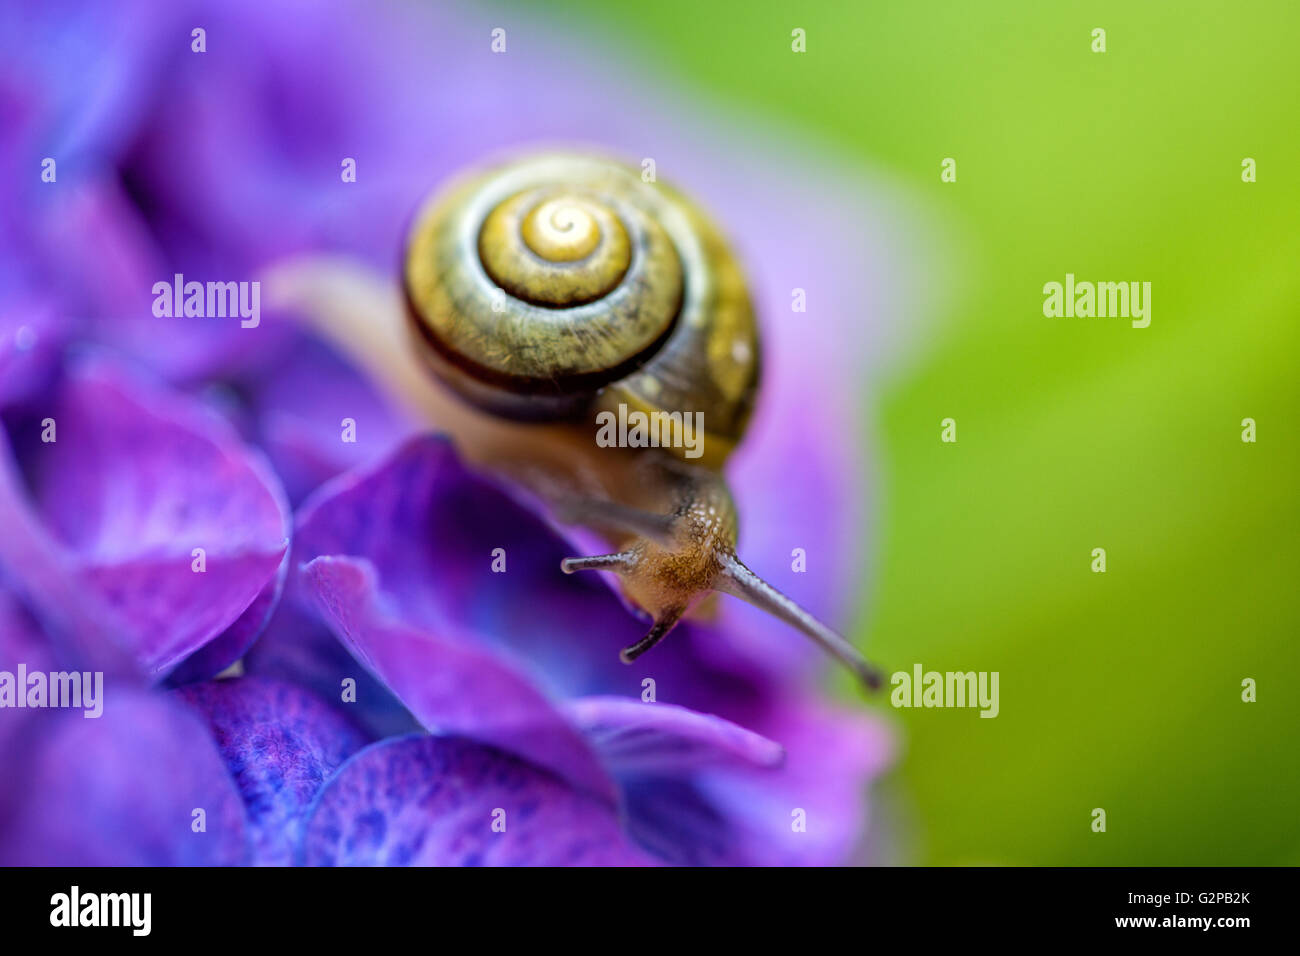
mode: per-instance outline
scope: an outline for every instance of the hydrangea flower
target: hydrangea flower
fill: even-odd
[[[103,672],[103,716],[45,708],[0,708],[0,761],[24,769],[0,786],[0,863],[211,864],[832,864],[851,859],[867,821],[866,787],[891,759],[889,734],[859,708],[829,704],[819,687],[824,661],[800,637],[736,601],[680,628],[667,645],[628,668],[615,659],[641,628],[602,581],[562,576],[558,563],[573,547],[507,489],[463,467],[452,444],[401,413],[352,367],[284,314],[267,314],[256,330],[219,319],[157,318],[150,309],[152,285],[179,272],[197,279],[250,279],[286,256],[329,251],[382,267],[393,263],[404,220],[431,184],[504,145],[576,139],[635,157],[653,149],[661,173],[698,194],[732,232],[751,270],[770,357],[758,413],[731,470],[748,559],[824,619],[844,623],[865,555],[858,531],[865,516],[857,382],[883,331],[861,316],[887,313],[896,286],[886,211],[851,181],[824,167],[792,181],[782,149],[643,84],[521,15],[515,30],[532,38],[504,60],[487,55],[488,25],[471,14],[353,5],[240,3],[9,5],[0,43],[0,102],[13,117],[0,136],[0,172],[22,186],[0,204],[0,673]],[[790,288],[813,290],[817,327],[788,322]],[[430,82],[424,44],[436,33],[455,83]],[[794,575],[791,546],[804,548],[818,572]],[[503,547],[509,572],[495,575],[485,557]],[[207,52],[190,51],[193,23],[206,28]],[[357,159],[357,183],[339,180],[341,158]],[[341,418],[357,422],[358,442],[339,441]],[[56,181],[40,181],[45,157],[57,161]]]

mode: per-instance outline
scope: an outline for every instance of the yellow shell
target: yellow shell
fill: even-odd
[[[625,404],[632,410],[703,413],[705,464],[719,465],[743,434],[753,404],[759,377],[759,345],[754,315],[741,270],[717,229],[695,206],[665,185],[643,182],[636,168],[585,154],[546,153],[469,175],[432,198],[418,215],[409,238],[403,272],[410,317],[435,371],[463,397],[496,413],[525,420],[589,419],[595,412]]]

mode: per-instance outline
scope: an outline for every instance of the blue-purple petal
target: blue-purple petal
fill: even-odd
[[[345,557],[319,557],[305,566],[303,573],[329,623],[362,663],[378,676],[428,730],[467,736],[522,756],[559,774],[575,787],[613,804],[615,795],[612,782],[586,742],[520,670],[499,652],[468,639],[437,631],[418,629],[390,615],[382,605],[373,566],[364,560]]]
[[[402,735],[419,730],[420,725],[396,697],[349,652],[317,614],[301,606],[291,583],[289,591],[279,605],[265,631],[243,659],[245,674],[269,677],[298,684],[346,711],[351,719],[372,739]]]
[[[784,759],[784,750],[778,743],[721,718],[665,703],[645,703],[638,699],[610,697],[589,697],[566,702],[562,709],[598,753],[608,770],[617,776],[653,774],[667,776],[685,776],[699,769],[735,766],[758,769],[779,767]]]
[[[653,861],[626,841],[613,808],[589,795],[575,791],[555,776],[519,758],[461,737],[410,736],[376,743],[352,758],[326,787],[309,821],[302,860],[308,865],[545,866],[570,865],[640,865]]]
[[[246,805],[254,861],[263,864],[287,864],[292,862],[309,806],[338,767],[367,742],[360,730],[342,714],[299,687],[265,678],[248,677],[194,684],[177,692],[205,719]]]
[[[869,816],[869,786],[892,759],[892,744],[887,729],[873,717],[829,708],[809,698],[774,705],[768,716],[769,725],[758,728],[784,745],[788,757],[781,768],[762,770],[738,768],[703,769],[694,775],[637,774],[621,777],[629,831],[642,846],[673,863],[697,865],[823,866],[844,864],[864,834]]]

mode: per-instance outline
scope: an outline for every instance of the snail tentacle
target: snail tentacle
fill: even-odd
[[[623,568],[631,567],[635,559],[634,552],[621,552],[608,554],[583,557],[573,557],[562,559],[561,568],[566,575],[582,570],[616,570]]]
[[[685,612],[685,608],[672,608],[656,619],[648,633],[639,641],[620,651],[620,660],[626,664],[630,664],[661,641],[676,624]]]
[[[753,572],[732,554],[724,559],[722,572],[714,586],[715,590],[738,597],[802,631],[848,667],[870,690],[878,690],[883,684],[883,675],[860,654],[853,645],[787,596]]]

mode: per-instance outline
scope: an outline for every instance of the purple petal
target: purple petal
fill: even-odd
[[[288,864],[299,841],[309,805],[340,765],[367,742],[363,734],[345,717],[309,693],[291,685],[262,678],[250,677],[193,685],[177,692],[207,721],[219,749],[246,803],[254,858],[259,863]]]
[[[378,676],[428,730],[465,735],[515,753],[558,773],[575,787],[614,803],[614,787],[585,741],[533,685],[497,652],[476,645],[473,641],[417,629],[387,615],[381,608],[373,566],[363,560],[341,557],[321,557],[307,564],[303,577],[316,596],[325,618],[358,658]]]
[[[0,239],[0,325],[0,411],[31,400],[51,384],[57,359],[68,332],[51,296],[25,287],[25,283],[13,274],[17,266],[15,261],[23,252],[4,239]]]
[[[41,522],[26,495],[4,429],[0,427],[0,526],[6,530],[0,537],[0,580],[36,614],[65,664],[102,670],[113,675],[137,675],[139,667],[131,651],[127,625],[107,603],[84,587],[73,556],[56,542]]]
[[[262,443],[294,502],[299,500],[328,480],[353,467],[379,459],[413,431],[409,420],[380,397],[373,384],[326,346],[304,337],[271,375],[260,376],[250,387]]]
[[[51,415],[57,424],[57,441],[38,444],[29,455],[34,495],[44,520],[75,560],[81,579],[128,624],[137,657],[150,673],[163,674],[230,628],[274,582],[287,548],[289,514],[276,480],[258,456],[242,446],[224,422],[187,399],[143,385],[101,366],[74,376]],[[249,625],[208,662],[219,668],[239,655],[257,633]],[[194,548],[205,551],[206,571],[196,573]],[[258,621],[265,617],[265,607],[253,610]]]
[[[235,622],[218,636],[182,661],[167,677],[168,684],[174,687],[203,680],[221,673],[241,658],[265,630],[277,607],[288,575],[290,552],[287,548],[278,569],[254,600]]]
[[[0,575],[0,670],[13,671],[18,662],[25,662],[30,669],[46,669],[54,660],[52,653],[37,621],[33,618],[14,593],[9,590],[4,578]]]
[[[15,693],[26,694],[26,689],[17,684],[16,677],[21,665],[28,673],[58,670],[54,650],[38,623],[7,585],[4,575],[0,573],[0,671],[15,676]],[[0,767],[20,767],[20,748],[24,739],[33,736],[29,721],[41,712],[7,707],[0,714]],[[0,786],[0,821],[7,817],[18,788]]]
[[[766,732],[786,745],[787,761],[780,769],[759,771],[740,769],[704,770],[690,777],[655,774],[621,776],[629,830],[638,843],[669,862],[693,865],[844,865],[867,827],[867,786],[892,758],[892,742],[884,727],[867,716],[828,709],[811,701],[793,701],[773,710]]]
[[[127,0],[109,5],[93,2],[65,2],[6,3],[4,29],[0,31],[0,92],[12,97],[13,112],[7,113],[3,137],[26,176],[44,154],[59,157],[60,174],[83,171],[90,162],[112,152],[132,132],[132,120],[151,93],[149,80],[162,46],[171,42],[183,13],[182,4],[159,5],[148,0]]]
[[[279,311],[259,306],[257,325],[245,328],[243,316],[155,316],[155,283],[171,288],[180,274],[182,282],[256,282],[256,266],[241,257],[223,252],[188,228],[160,243],[159,227],[147,195],[140,195],[146,184],[130,181],[130,171],[96,169],[66,186],[60,184],[58,194],[41,206],[36,252],[47,275],[45,286],[59,289],[66,306],[85,318],[85,336],[148,367],[153,373],[174,382],[187,384],[238,370],[247,376],[270,373],[296,336],[296,327]]]
[[[409,115],[391,107],[398,90],[384,49],[396,36],[382,8],[366,3],[319,4],[304,0],[268,5],[252,0],[231,0],[203,11],[209,49],[201,57],[189,54],[187,37],[173,60],[167,97],[158,99],[125,163],[131,177],[145,191],[156,227],[170,247],[177,238],[205,240],[224,259],[251,265],[304,248],[360,250],[388,264],[407,208],[399,208],[389,196],[395,171],[389,158],[408,134]],[[344,182],[340,174],[344,156],[358,161],[356,182]],[[409,181],[413,166],[403,165],[408,190],[419,191],[421,183]],[[241,176],[227,175],[231,165],[245,171]]]
[[[575,700],[564,704],[563,711],[587,738],[612,774],[618,776],[632,774],[685,775],[702,768],[737,766],[749,768],[771,768],[779,766],[784,759],[784,751],[779,744],[723,719],[670,704],[649,703],[627,698],[595,697]]]
[[[243,659],[245,673],[251,676],[263,676],[298,684],[347,713],[356,724],[364,729],[371,740],[415,732],[421,727],[396,697],[351,654],[314,612],[305,611],[294,597],[292,585],[262,635]]]
[[[179,273],[183,282],[251,282],[257,279],[253,266],[235,257],[221,255],[211,243],[185,231],[160,245],[157,223],[150,220],[137,204],[148,199],[128,192],[116,174],[73,186],[43,221],[46,245],[61,252],[68,275],[59,275],[59,282],[87,314],[86,337],[147,366],[153,373],[173,382],[189,384],[238,369],[246,375],[269,374],[293,339],[295,329],[283,314],[260,306],[257,326],[244,328],[242,316],[154,316],[156,282],[172,287]]]
[[[45,733],[33,737],[21,762],[7,766],[22,766],[22,804],[0,827],[0,864],[53,866],[232,865],[246,860],[244,806],[203,723],[180,702],[106,682],[102,717],[85,719],[80,711],[45,711],[39,716]]]
[[[628,843],[610,806],[573,790],[545,771],[500,751],[460,738],[413,736],[373,744],[347,763],[325,789],[310,820],[304,846],[304,861],[309,865],[411,865],[454,866],[479,865],[631,865],[651,862]]]
[[[640,694],[639,673],[619,663],[618,649],[639,639],[644,629],[595,576],[565,576],[559,563],[568,552],[564,543],[535,516],[496,487],[464,468],[446,439],[425,437],[411,440],[371,470],[351,473],[324,487],[299,510],[296,540],[300,561],[323,555],[350,555],[367,559],[376,568],[378,583],[396,616],[428,632],[474,636],[527,659],[555,697],[599,693]],[[506,572],[493,572],[495,549],[503,549]],[[671,666],[665,656],[657,666]]]

